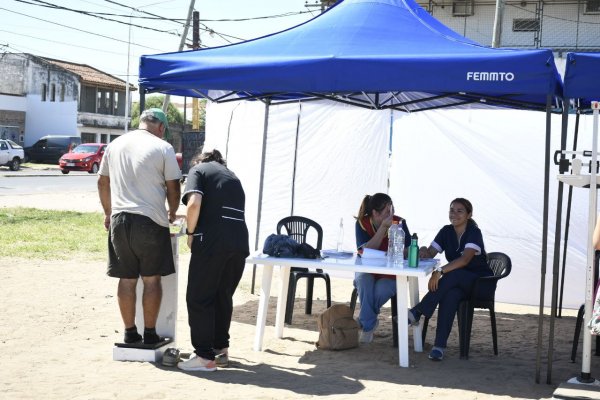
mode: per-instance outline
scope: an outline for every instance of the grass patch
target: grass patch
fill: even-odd
[[[21,165],[23,168],[27,168],[35,170],[43,170],[60,169],[58,165],[59,164],[49,164],[35,163],[30,162],[26,163],[22,163]]]
[[[67,211],[44,210],[32,208],[22,208],[0,208],[0,235],[3,239],[0,248],[0,257],[9,257],[32,258],[49,260],[81,258],[91,260],[103,260],[107,258],[107,240],[108,235],[103,226],[104,217],[102,213],[90,213]],[[189,252],[183,235],[180,239],[179,245],[180,253]]]

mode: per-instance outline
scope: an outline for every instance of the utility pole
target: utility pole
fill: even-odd
[[[505,4],[504,0],[496,0],[495,18],[494,20],[493,33],[492,48],[499,48],[501,45],[502,27],[502,23],[504,11]]]
[[[198,11],[193,11],[193,50],[200,48],[200,44],[199,23],[200,19]],[[195,132],[200,130],[199,117],[199,101],[197,97],[192,97],[192,128]]]
[[[309,0],[305,0],[305,7],[308,8],[320,8],[322,13],[328,8],[335,4],[337,0],[315,0],[314,3],[309,3]]]
[[[192,18],[192,14],[194,9],[195,0],[191,0],[187,18],[183,33],[182,34],[178,52],[179,51],[182,51],[184,47],[187,36],[191,18]],[[166,93],[164,100],[162,109],[165,114],[167,114],[167,111],[170,100],[170,95]],[[141,113],[144,110],[140,110]]]

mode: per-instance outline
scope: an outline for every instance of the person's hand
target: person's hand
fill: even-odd
[[[169,210],[168,214],[169,222],[172,223],[179,217],[176,214],[176,210],[173,211]]]
[[[386,214],[382,220],[382,221],[381,225],[387,230],[392,225],[394,212],[393,211],[393,204],[390,204],[386,209]]]
[[[428,288],[430,292],[435,292],[438,288],[439,281],[442,275],[438,272],[434,271],[431,276],[428,283]]]
[[[104,226],[106,231],[108,231],[110,227],[110,215],[105,215],[104,220]]]
[[[428,248],[426,246],[422,246],[419,250],[419,257],[422,258],[431,258],[429,254]]]
[[[188,248],[192,249],[193,237],[193,235],[188,235],[187,240],[187,242]]]

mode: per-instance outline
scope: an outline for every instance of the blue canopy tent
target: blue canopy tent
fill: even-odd
[[[591,166],[597,165],[598,118],[599,104],[593,104],[593,100],[600,101],[600,79],[598,79],[598,71],[600,71],[600,53],[568,53],[564,81],[564,104],[572,104],[578,114],[575,127],[575,144],[578,133],[579,114],[593,111],[593,132],[591,158],[589,171],[590,175],[586,177],[586,181],[576,186],[589,187],[589,210],[586,281],[585,298],[585,312],[584,321],[590,321],[592,316],[594,284],[594,262],[595,252],[592,240],[592,235],[596,221],[597,205],[597,170]],[[591,335],[584,329],[581,373],[577,380],[586,383],[594,382],[591,373]],[[567,125],[565,120],[562,131],[562,141],[564,145],[567,133]],[[566,161],[561,169],[561,173],[566,172],[565,168],[570,164]],[[569,192],[569,201],[573,184]],[[568,232],[568,215],[567,217],[567,234]],[[583,152],[572,152],[580,155]],[[563,145],[560,150],[565,150]],[[567,208],[570,209],[570,202]]]
[[[258,244],[269,108],[269,104],[326,99],[376,110],[391,109],[406,112],[417,112],[445,107],[460,108],[506,107],[546,111],[545,178],[541,273],[545,277],[546,265],[550,148],[550,112],[561,105],[552,102],[562,95],[562,85],[550,50],[494,49],[480,45],[454,32],[435,19],[412,0],[344,0],[310,21],[281,32],[229,46],[191,51],[142,56],[140,61],[139,80],[142,108],[145,94],[155,92],[184,96],[204,97],[216,103],[248,99],[260,100],[265,103],[265,115],[257,228],[255,248]]]
[[[315,99],[325,98],[375,109],[391,108],[409,112],[434,108],[479,103],[545,110],[547,94],[560,94],[560,79],[550,50],[529,50],[492,49],[478,44],[451,31],[411,0],[346,0],[339,3],[314,19],[287,30],[257,39],[222,47],[141,57],[139,83],[145,92],[158,92],[184,96],[205,97],[220,102],[245,98],[258,98],[281,102],[292,98]]]

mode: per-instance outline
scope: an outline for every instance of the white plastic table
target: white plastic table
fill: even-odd
[[[427,277],[439,262],[437,259],[421,260],[418,268],[408,268],[406,259],[402,268],[393,268],[387,267],[385,259],[370,259],[354,256],[350,258],[334,258],[330,257],[323,259],[281,258],[272,257],[258,252],[248,257],[246,263],[264,265],[255,333],[254,350],[261,352],[266,321],[274,265],[279,266],[281,283],[277,301],[276,320],[275,326],[277,338],[283,338],[283,333],[288,284],[291,267],[321,269],[326,272],[335,271],[364,272],[379,274],[396,275],[397,295],[397,309],[399,365],[403,367],[409,367],[408,318],[407,314],[409,297],[411,307],[419,302],[418,279]],[[414,351],[423,352],[423,346],[420,325],[413,327],[413,333]]]

